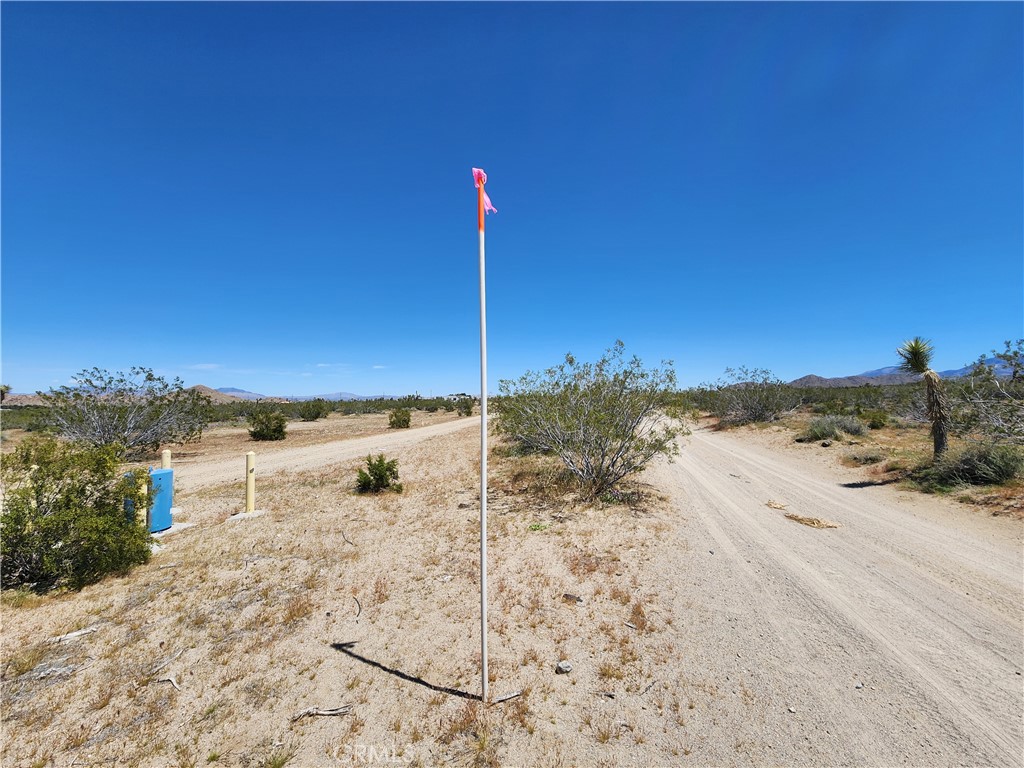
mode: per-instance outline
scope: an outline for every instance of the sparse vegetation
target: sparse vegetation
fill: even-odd
[[[947,490],[966,485],[998,485],[1007,483],[1024,475],[1024,448],[1013,445],[983,443],[969,445],[958,453],[943,456],[940,460],[919,468],[912,474],[912,478],[922,489],[930,492]]]
[[[367,467],[358,471],[356,485],[359,493],[379,493],[386,490],[390,490],[401,493],[403,489],[402,483],[397,482],[399,477],[397,459],[388,460],[384,454],[380,454],[375,459],[369,454],[366,459]]]
[[[121,471],[122,452],[115,446],[78,447],[52,439],[34,438],[0,459],[4,489],[4,502],[0,532],[0,583],[5,588],[26,586],[38,592],[64,586],[77,590],[112,573],[123,573],[150,558],[149,534],[127,509],[144,510],[147,497],[137,478]]]
[[[773,375],[771,371],[764,369],[750,369],[741,366],[737,369],[727,368],[724,378],[712,384],[707,384],[698,389],[696,405],[717,417],[723,426],[776,421],[782,414],[793,411],[801,402],[799,393]]]
[[[854,435],[860,435],[864,433],[864,425],[857,418],[844,416],[825,416],[812,419],[803,433],[796,438],[798,442],[813,442],[821,440],[828,440],[839,439],[843,433]]]
[[[120,446],[131,459],[168,443],[183,443],[198,440],[209,419],[210,398],[193,389],[185,389],[178,378],[169,383],[148,368],[134,367],[127,372],[110,372],[96,368],[78,373],[74,378],[75,384],[40,394],[47,407],[46,418],[60,434],[74,441],[93,446]]]
[[[474,402],[472,398],[467,397],[463,397],[458,399],[455,405],[457,411],[460,416],[468,417],[472,415]]]
[[[664,394],[675,389],[676,375],[668,363],[664,370],[644,368],[638,357],[624,361],[624,345],[620,340],[595,363],[580,363],[570,353],[563,364],[541,373],[528,372],[517,381],[501,381],[502,397],[494,404],[499,416],[498,429],[524,452],[551,452],[559,456],[585,496],[593,499],[610,490],[625,476],[641,469],[658,454],[670,456],[677,450],[673,440],[684,430],[679,424],[660,416]]]
[[[992,354],[1009,369],[1010,377],[998,378],[993,366],[986,364],[983,356],[977,361],[970,376],[953,387],[952,428],[956,434],[985,441],[1019,445],[1024,445],[1024,339],[1019,339],[1014,343],[1006,341],[1003,353],[993,350]]]

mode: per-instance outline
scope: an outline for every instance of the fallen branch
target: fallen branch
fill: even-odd
[[[343,705],[343,706],[331,709],[323,709],[316,707],[307,708],[298,713],[291,718],[292,723],[306,716],[339,716],[348,714],[352,709],[351,705]]]
[[[54,643],[58,643],[96,632],[100,628],[101,624],[96,624],[86,628],[54,637],[48,638],[47,642]]]
[[[157,672],[165,667],[174,661],[182,655],[184,651],[184,649],[178,651],[175,655],[158,664],[150,670],[149,675],[152,676]]]
[[[167,677],[161,678],[156,682],[170,682],[176,690],[180,691],[181,689],[175,678],[172,675]]]

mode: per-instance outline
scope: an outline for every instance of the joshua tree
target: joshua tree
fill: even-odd
[[[6,397],[10,391],[11,387],[5,384],[0,384],[0,404],[6,399]]]
[[[923,375],[926,391],[926,412],[932,424],[931,432],[934,446],[934,458],[939,459],[946,449],[950,418],[950,409],[939,375],[930,367],[934,351],[930,341],[917,336],[907,341],[895,351],[902,358],[901,369],[906,372]]]

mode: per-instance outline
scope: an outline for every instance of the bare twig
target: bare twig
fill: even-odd
[[[301,711],[291,718],[292,723],[306,716],[340,716],[348,714],[352,709],[351,705],[344,705],[340,707],[328,709],[323,709],[316,707],[311,707]]]
[[[358,618],[361,613],[361,605],[357,598],[353,596],[353,598],[356,603],[357,607],[357,612],[356,617],[358,620]]]
[[[95,624],[80,630],[49,638],[48,638],[47,642],[54,643],[58,643],[96,632],[100,628],[100,624]]]
[[[351,540],[350,541],[343,530],[341,534],[345,542],[353,546],[356,546]]]
[[[175,655],[159,663],[150,670],[149,675],[151,676],[160,670],[167,666],[178,658],[184,653],[184,649],[178,651]]]
[[[176,690],[180,691],[181,689],[174,676],[168,676],[161,678],[156,682],[170,682]]]

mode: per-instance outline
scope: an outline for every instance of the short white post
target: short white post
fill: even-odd
[[[255,452],[251,451],[246,454],[246,489],[245,512],[253,512],[255,509]]]
[[[171,469],[171,451],[168,449],[163,449],[161,456],[161,469]]]
[[[139,485],[139,490],[143,497],[144,509],[137,512],[136,518],[139,520],[144,520],[147,531],[151,524],[150,513],[150,506],[148,497],[149,483],[149,472],[144,473],[144,478]]]

